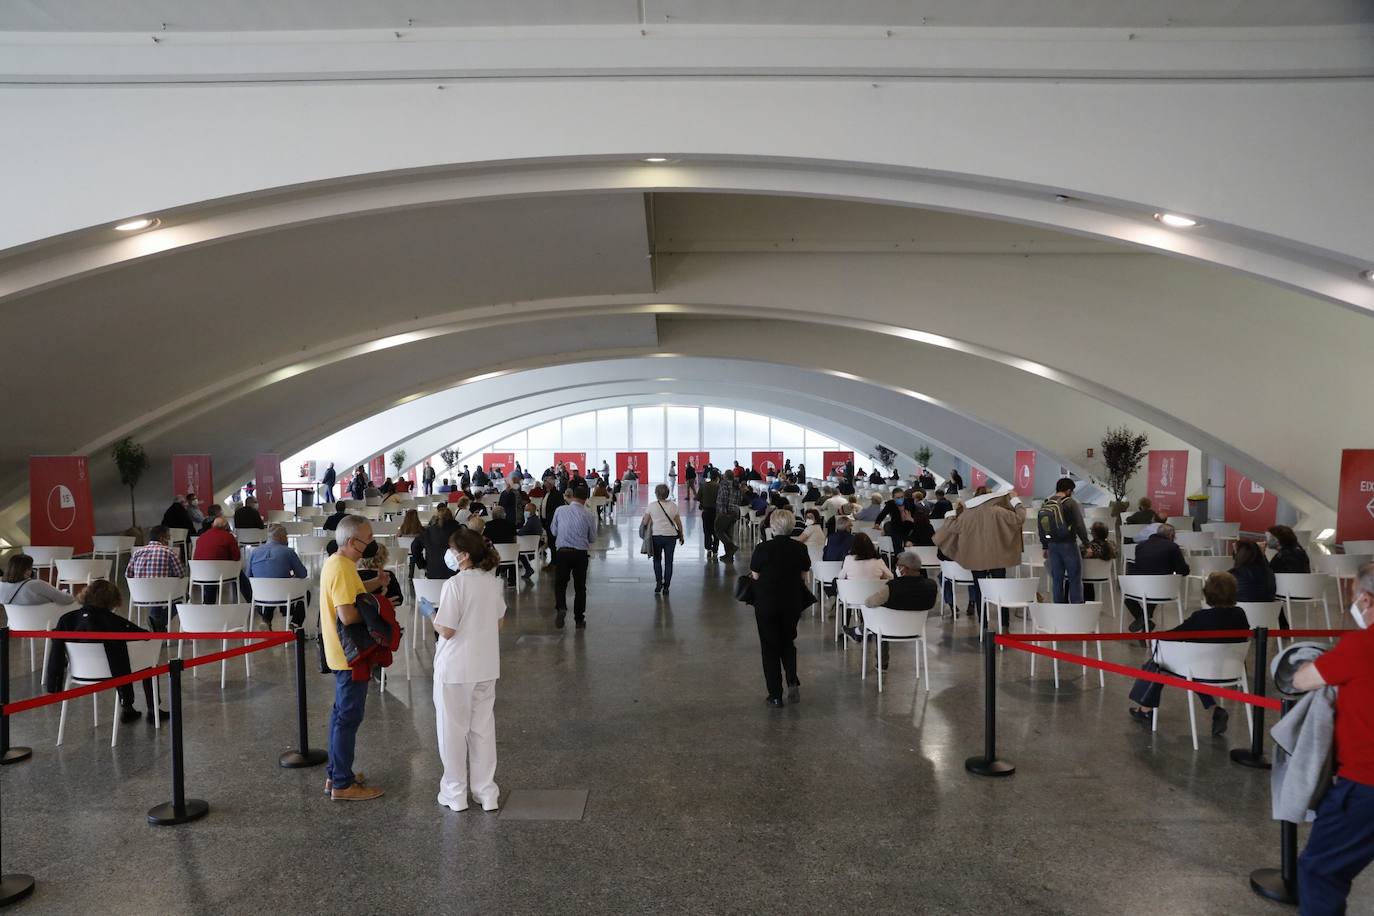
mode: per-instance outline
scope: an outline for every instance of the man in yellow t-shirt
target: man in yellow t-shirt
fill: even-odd
[[[350,515],[340,521],[336,530],[337,552],[325,562],[321,574],[321,638],[326,660],[336,679],[335,699],[330,719],[328,777],[325,785],[333,800],[367,800],[382,796],[381,787],[363,785],[363,776],[352,769],[357,731],[363,720],[369,680],[355,681],[338,635],[336,621],[346,624],[359,623],[362,618],[355,604],[357,597],[368,592],[358,574],[356,566],[359,559],[376,555],[377,548],[369,521],[362,516]],[[382,571],[380,584],[384,589],[389,579],[389,574]]]

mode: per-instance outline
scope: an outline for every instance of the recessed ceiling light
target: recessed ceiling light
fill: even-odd
[[[654,156],[656,157],[648,157],[644,158],[643,162],[654,163],[663,163],[668,161],[667,157]]]
[[[1178,214],[1163,212],[1158,212],[1153,215],[1154,220],[1172,228],[1190,228],[1198,225],[1197,221],[1189,217]]]
[[[159,219],[146,217],[131,220],[118,224],[114,227],[117,231],[128,232],[134,232],[143,230],[154,227],[159,223]]]

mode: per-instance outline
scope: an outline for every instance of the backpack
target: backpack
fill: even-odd
[[[1074,534],[1066,521],[1061,500],[1057,498],[1051,498],[1044,501],[1037,513],[1037,528],[1039,536],[1042,541],[1058,542],[1073,541]]]

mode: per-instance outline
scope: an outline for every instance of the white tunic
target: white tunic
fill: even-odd
[[[434,681],[447,684],[474,683],[498,679],[500,674],[498,626],[506,611],[503,582],[493,573],[471,568],[460,572],[446,581],[434,619],[437,624],[455,630],[453,637],[439,639],[434,662]]]

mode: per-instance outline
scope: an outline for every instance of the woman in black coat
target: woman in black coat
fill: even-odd
[[[803,580],[811,566],[809,554],[804,544],[790,537],[795,519],[791,511],[779,509],[771,514],[770,527],[773,537],[754,548],[750,566],[754,582],[754,605],[769,706],[783,707],[783,684],[785,675],[788,699],[795,703],[800,699],[795,641],[799,616],[814,598]]]
[[[1300,544],[1291,527],[1284,525],[1277,525],[1268,529],[1270,547],[1277,551],[1269,561],[1270,568],[1276,573],[1294,573],[1307,574],[1311,573],[1310,558]]]
[[[1255,542],[1248,540],[1239,540],[1234,551],[1234,564],[1230,572],[1237,582],[1238,590],[1236,601],[1243,602],[1273,602],[1276,597],[1275,575],[1259,546]]]

